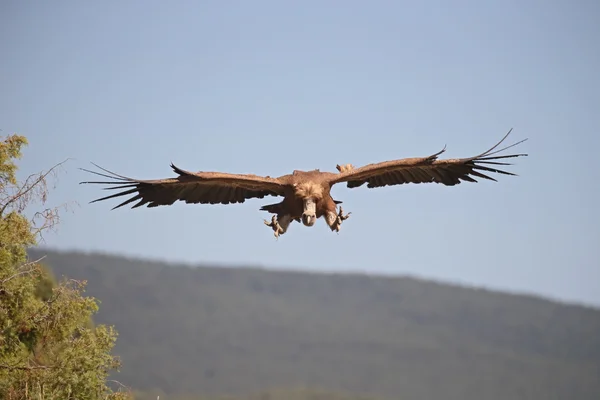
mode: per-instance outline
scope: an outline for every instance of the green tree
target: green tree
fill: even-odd
[[[113,327],[101,325],[95,327],[90,323],[92,316],[99,309],[95,298],[82,296],[87,282],[68,279],[57,282],[48,269],[38,260],[29,260],[27,254],[28,247],[36,245],[41,238],[43,232],[54,227],[58,223],[59,209],[46,207],[48,196],[48,180],[61,164],[56,165],[48,171],[30,176],[23,182],[19,182],[16,176],[17,166],[15,161],[22,157],[22,149],[27,143],[27,138],[17,135],[11,135],[0,140],[0,399],[130,399],[130,393],[110,389],[107,378],[110,371],[119,368],[120,361],[110,354],[118,335]],[[29,208],[36,203],[41,209],[28,218]]]

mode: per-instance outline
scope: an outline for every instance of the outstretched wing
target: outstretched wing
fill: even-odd
[[[500,142],[485,152],[476,156],[467,158],[438,160],[438,156],[445,151],[445,147],[439,152],[428,157],[414,158],[408,158],[371,164],[356,169],[344,170],[338,166],[342,173],[334,174],[330,184],[346,182],[349,189],[359,187],[366,183],[368,188],[372,188],[411,183],[439,183],[450,186],[458,184],[462,181],[477,182],[476,177],[496,181],[495,179],[485,174],[497,173],[508,175],[516,175],[499,169],[494,166],[501,166],[512,165],[498,160],[528,155],[524,154],[495,155],[525,141],[526,139],[501,149],[494,151],[511,133],[512,128]]]
[[[174,178],[151,180],[138,180],[118,175],[94,164],[98,168],[102,169],[106,174],[84,169],[84,171],[108,178],[114,181],[93,181],[79,182],[83,184],[101,184],[112,185],[103,190],[120,190],[116,193],[94,200],[90,203],[125,196],[132,196],[112,209],[118,208],[133,202],[138,202],[130,208],[143,206],[152,207],[171,205],[177,201],[194,204],[219,204],[242,203],[247,199],[269,196],[280,196],[284,194],[285,183],[276,178],[265,177],[248,174],[234,174],[215,172],[191,172],[183,170],[171,164],[171,168],[180,176]]]

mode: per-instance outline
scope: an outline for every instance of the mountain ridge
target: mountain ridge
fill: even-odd
[[[102,257],[117,258],[131,261],[165,265],[172,267],[201,268],[223,268],[231,270],[239,270],[263,272],[288,272],[294,274],[349,276],[400,279],[407,279],[425,283],[462,289],[478,291],[489,293],[519,297],[527,299],[547,301],[567,306],[579,307],[592,310],[600,311],[600,304],[591,303],[580,300],[565,299],[531,291],[493,287],[482,284],[478,284],[455,280],[450,280],[412,273],[387,273],[380,270],[372,271],[351,269],[345,270],[337,268],[333,269],[321,268],[307,268],[300,265],[293,267],[287,266],[283,268],[271,265],[267,265],[205,261],[194,262],[164,258],[147,257],[143,255],[131,253],[115,253],[107,251],[71,249],[67,248],[61,249],[55,249],[51,247],[37,247],[29,250],[30,254],[45,254],[43,252],[79,255],[93,257]]]
[[[534,397],[584,399],[597,398],[600,386],[596,379],[600,370],[600,309],[570,304],[527,294],[511,294],[484,288],[475,288],[407,276],[391,276],[349,272],[318,272],[262,267],[194,265],[158,261],[93,252],[53,251],[49,249],[31,249],[32,258],[48,254],[44,261],[58,277],[65,274],[73,279],[88,279],[88,294],[102,301],[96,322],[114,324],[120,334],[115,350],[123,359],[123,371],[116,379],[141,391],[160,390],[165,393],[238,394],[255,392],[269,388],[301,386],[385,397],[409,399],[530,398]]]

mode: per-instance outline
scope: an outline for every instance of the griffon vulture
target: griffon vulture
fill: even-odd
[[[310,171],[293,170],[293,173],[274,178],[249,174],[235,174],[219,172],[189,172],[170,164],[177,177],[153,180],[138,180],[118,175],[96,165],[108,174],[82,170],[115,180],[110,182],[88,181],[83,183],[116,185],[105,189],[125,189],[114,194],[94,200],[90,203],[128,195],[132,196],[112,209],[118,208],[136,201],[132,208],[143,206],[152,207],[171,205],[177,201],[194,204],[220,204],[243,203],[246,199],[282,196],[283,200],[277,204],[264,205],[259,209],[273,214],[271,221],[264,221],[274,232],[275,238],[285,233],[292,221],[302,222],[306,226],[313,226],[318,218],[323,217],[331,230],[339,232],[342,223],[351,213],[344,214],[340,202],[331,198],[330,189],[334,184],[345,183],[347,188],[356,188],[366,184],[370,188],[411,183],[439,183],[449,186],[454,186],[462,181],[477,182],[474,177],[497,181],[484,173],[515,174],[501,170],[497,166],[512,165],[498,160],[528,155],[525,154],[495,155],[526,140],[521,141],[493,152],[511,133],[512,128],[495,146],[483,153],[473,157],[454,159],[437,159],[445,151],[445,147],[437,153],[424,157],[407,158],[371,164],[356,168],[349,164],[336,166],[338,173],[322,172],[317,169]]]

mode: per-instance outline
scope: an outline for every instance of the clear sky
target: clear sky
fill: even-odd
[[[564,300],[600,305],[599,165],[596,154],[600,143],[600,3],[596,1],[287,1],[255,1],[3,2],[0,6],[0,127],[3,135],[17,132],[31,140],[21,164],[21,178],[68,158],[49,203],[78,202],[71,212],[64,213],[57,231],[46,235],[46,245],[60,249],[91,250],[185,262],[414,275],[431,279],[541,295]],[[91,168],[90,161],[127,176],[146,179],[171,177],[170,161],[187,170],[220,171],[278,176],[299,169],[335,170],[336,163],[364,164],[391,159],[429,155],[448,145],[444,157],[472,156],[494,145],[513,126],[509,142],[530,138],[515,150],[530,154],[509,168],[519,177],[499,176],[499,182],[464,183],[451,188],[440,185],[405,185],[378,189],[334,187],[333,194],[352,213],[339,234],[331,233],[322,219],[311,229],[295,223],[278,242],[262,221],[270,215],[258,209],[279,199],[252,200],[240,205],[212,206],[178,204],[164,208],[109,211],[117,202],[87,203],[105,193],[97,186],[77,185],[90,177],[77,167]]]

